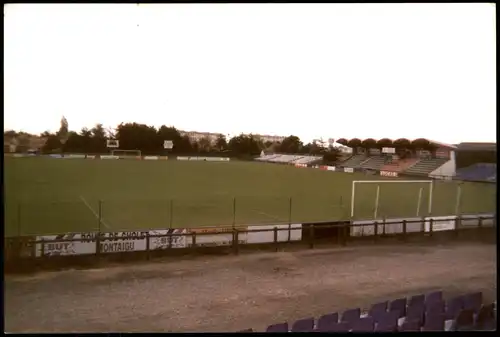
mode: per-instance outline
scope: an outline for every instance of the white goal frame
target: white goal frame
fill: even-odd
[[[114,156],[116,152],[131,153],[135,153],[135,157],[141,157],[142,155],[142,154],[141,150],[128,150],[118,149],[114,149],[112,150],[111,151],[111,155],[113,155]]]
[[[380,191],[380,184],[408,183],[417,183],[422,184],[426,183],[430,185],[429,191],[428,208],[428,216],[432,215],[432,207],[434,184],[434,180],[356,180],[352,182],[351,199],[351,219],[354,218],[356,188],[356,184],[378,184],[377,187],[374,214],[374,219],[376,219],[378,215],[378,211]],[[420,209],[421,205],[422,193],[422,187],[419,191],[418,201],[416,214],[419,214]]]

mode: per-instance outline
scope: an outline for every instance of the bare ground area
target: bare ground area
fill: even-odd
[[[34,275],[5,276],[5,329],[9,332],[99,332],[192,331],[196,332],[231,331],[252,328],[262,332],[268,324],[312,316],[317,317],[323,314],[355,307],[367,308],[376,301],[396,298],[439,289],[444,290],[446,297],[470,291],[482,291],[486,299],[493,301],[496,297],[496,245],[464,242],[435,245],[416,244],[335,248],[275,253],[259,253],[237,256],[205,257],[169,262],[161,260],[144,264],[114,266],[100,269],[45,272]]]

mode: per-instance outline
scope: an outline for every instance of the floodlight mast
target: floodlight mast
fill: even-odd
[[[398,183],[428,183],[430,186],[429,190],[428,211],[429,217],[432,213],[432,201],[434,185],[434,180],[356,180],[352,181],[351,202],[351,219],[355,218],[354,217],[354,213],[355,207],[354,205],[356,192],[356,184],[366,183],[369,184],[375,184]],[[377,200],[379,193],[379,189],[377,192]],[[378,199],[377,202],[378,205]]]

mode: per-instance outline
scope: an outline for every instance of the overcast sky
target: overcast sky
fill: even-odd
[[[34,133],[58,130],[60,117],[66,115],[71,131],[99,123],[113,127],[122,122],[137,122],[157,126],[164,124],[187,130],[232,133],[247,132],[282,135],[296,134],[303,139],[353,137],[426,138],[449,143],[496,140],[496,71],[495,4],[183,4],[150,5],[120,4],[15,5],[4,6],[4,129],[14,129]]]

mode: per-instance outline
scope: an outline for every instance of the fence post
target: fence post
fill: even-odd
[[[378,238],[378,223],[376,220],[374,223],[374,242],[376,242]]]
[[[42,236],[41,241],[41,256],[42,258],[45,257],[45,246],[44,239]]]
[[[292,197],[289,197],[289,205],[288,226],[288,242],[292,241],[291,240],[291,232],[292,214]]]
[[[150,260],[150,237],[149,230],[146,234],[146,253],[147,251],[146,256],[147,260]]]
[[[194,253],[196,249],[196,232],[193,231],[192,234],[192,249]]]
[[[459,236],[459,232],[461,225],[461,217],[460,215],[455,218],[455,237],[458,238]]]
[[[236,197],[233,197],[233,220],[232,224],[234,230],[235,227],[236,219]]]
[[[98,203],[98,231],[100,234],[101,230],[102,216],[102,200],[99,200]]]
[[[273,230],[274,238],[275,249],[277,253],[279,251],[278,240],[278,228],[275,226]]]
[[[310,233],[309,237],[310,241],[309,244],[309,248],[312,249],[314,248],[314,241],[315,237],[313,236],[315,236],[314,231],[314,225],[312,224],[310,225],[310,229],[309,233]]]
[[[96,255],[98,255],[102,252],[100,252],[101,244],[100,246],[101,238],[101,231],[102,213],[102,200],[99,200],[98,203],[98,231],[96,237]]]
[[[21,229],[21,202],[19,202],[18,205],[17,210],[18,230],[18,237],[20,237],[22,232]]]
[[[235,228],[233,231],[233,251],[235,255],[238,255],[239,251],[239,244],[238,240],[239,234],[237,229]]]
[[[173,221],[173,199],[170,199],[170,211],[169,224],[169,228],[172,229]]]
[[[433,234],[433,226],[434,220],[432,217],[429,221],[429,234],[432,238]]]
[[[383,227],[382,236],[385,236],[386,234],[386,218],[384,215],[383,220]]]
[[[350,231],[350,224],[353,222],[348,222],[350,223],[346,223],[342,224],[341,229],[342,242],[342,246],[346,246],[347,242],[347,239],[348,231]]]
[[[480,216],[478,219],[478,228],[481,229],[483,224],[483,218]]]

